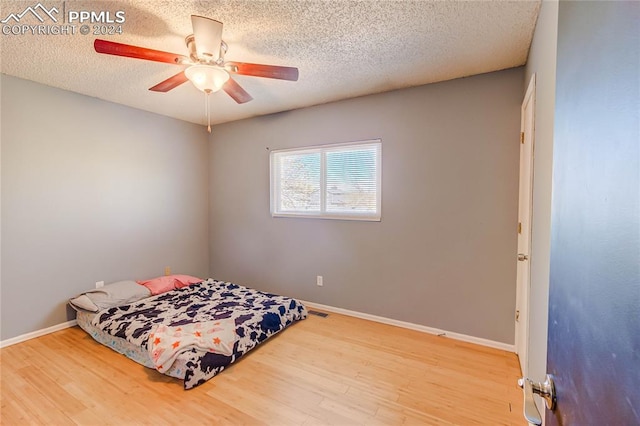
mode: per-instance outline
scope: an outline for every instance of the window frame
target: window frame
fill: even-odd
[[[371,221],[381,221],[382,177],[382,139],[369,139],[359,141],[291,148],[274,150],[270,151],[270,211],[272,217],[307,218],[342,220]],[[376,212],[333,213],[326,210],[326,153],[360,147],[361,146],[376,146]],[[320,212],[307,212],[303,211],[283,212],[277,210],[280,200],[280,190],[279,167],[276,171],[275,156],[283,153],[307,154],[314,153],[320,153]]]

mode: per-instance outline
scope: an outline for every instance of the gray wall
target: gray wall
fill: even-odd
[[[210,270],[213,277],[320,303],[429,326],[509,344],[514,343],[515,269],[519,148],[518,141],[524,70],[520,68],[344,101],[215,126],[210,142]],[[269,150],[366,139],[382,138],[382,222],[365,222],[271,217],[269,211]],[[316,287],[315,275],[324,275],[324,287]]]
[[[95,282],[145,278],[162,275],[167,265],[174,271],[208,277],[208,145],[207,134],[203,127],[11,77],[2,74],[1,158],[2,208],[1,222],[2,288],[1,340],[64,322],[67,318],[65,303],[68,298],[94,286]]]
[[[557,37],[558,29],[558,1],[544,1],[541,6],[527,63],[525,81],[528,82],[532,74],[536,74],[535,143],[531,253],[530,260],[531,269],[530,290],[530,318],[528,371],[522,372],[537,382],[544,380],[546,369],[550,250],[551,207],[553,154]],[[539,403],[542,412],[545,403]]]

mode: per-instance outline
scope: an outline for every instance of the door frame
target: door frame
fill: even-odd
[[[521,107],[521,123],[520,156],[519,181],[517,246],[518,252],[528,256],[527,260],[517,261],[515,331],[515,345],[523,375],[527,377],[528,371],[530,304],[531,266],[531,249],[533,194],[534,162],[535,134],[535,107],[536,77],[535,72],[531,77]],[[528,174],[522,170],[528,165]],[[526,126],[528,118],[530,125]],[[521,274],[521,268],[525,269]]]

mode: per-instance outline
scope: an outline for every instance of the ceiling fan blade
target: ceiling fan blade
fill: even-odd
[[[99,39],[94,40],[94,48],[96,52],[100,53],[134,58],[174,64],[180,64],[184,61],[188,61],[188,59],[184,56],[162,51],[156,50]]]
[[[171,90],[188,81],[186,74],[182,71],[150,88],[149,91],[162,92],[167,92]]]
[[[214,61],[219,58],[222,39],[222,33],[223,25],[221,22],[205,17],[195,15],[191,15],[192,24],[194,35],[196,50],[198,57],[210,59]]]
[[[247,63],[235,62],[226,62],[226,65],[230,66],[232,72],[243,75],[253,76],[285,80],[294,81],[298,80],[299,73],[297,68],[291,67]]]
[[[250,94],[243,89],[233,78],[229,78],[223,87],[223,90],[232,98],[239,104],[242,104],[250,101],[253,99]]]

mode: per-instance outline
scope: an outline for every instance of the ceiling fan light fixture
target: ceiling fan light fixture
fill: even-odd
[[[227,71],[219,67],[208,65],[193,65],[185,70],[186,77],[193,83],[195,87],[204,92],[207,93],[215,92],[221,89],[224,84],[228,81],[230,77]]]

